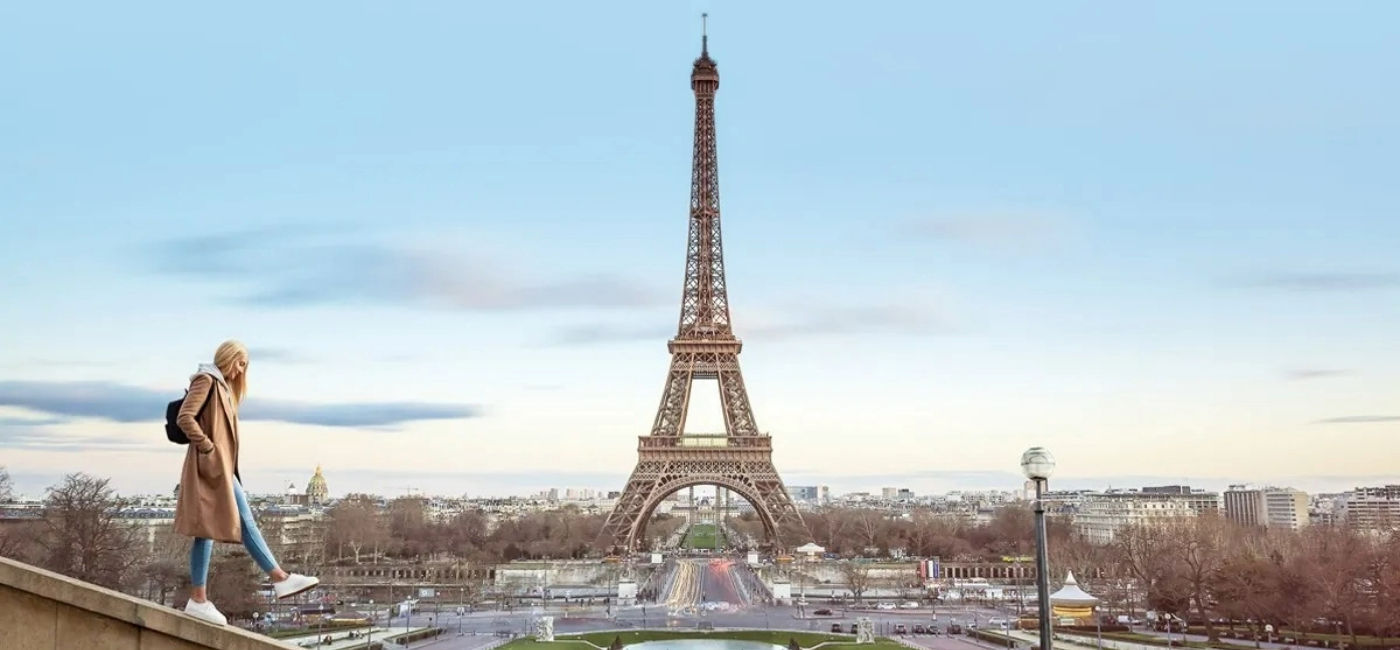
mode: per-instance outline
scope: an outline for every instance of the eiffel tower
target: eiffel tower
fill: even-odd
[[[768,545],[780,546],[783,529],[805,531],[804,524],[772,462],[771,438],[757,427],[737,360],[743,344],[732,331],[726,287],[721,239],[714,98],[720,81],[716,62],[708,56],[707,33],[702,36],[702,52],[693,65],[690,82],[696,98],[692,180],[686,265],[678,332],[667,344],[672,360],[660,404],[650,435],[639,436],[639,461],[600,534],[599,546],[625,552],[638,550],[650,517],[663,498],[687,487],[710,484],[737,494],[752,504],[765,529]],[[725,429],[722,434],[684,434],[693,383],[696,379],[717,381]]]

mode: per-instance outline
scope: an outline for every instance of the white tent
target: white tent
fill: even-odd
[[[1072,572],[1068,572],[1064,585],[1061,589],[1050,595],[1049,599],[1056,616],[1076,618],[1087,618],[1091,616],[1093,609],[1101,600],[1080,589]]]

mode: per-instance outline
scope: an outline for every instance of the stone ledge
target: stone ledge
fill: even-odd
[[[24,630],[18,630],[18,643],[23,644],[25,639],[68,638],[62,647],[116,647],[149,648],[163,647],[178,648],[193,646],[229,650],[284,650],[293,646],[230,626],[222,627],[201,622],[173,609],[6,558],[0,557],[0,592],[13,590],[33,606],[30,610],[33,615],[11,623],[23,627],[34,627],[33,634],[26,635]],[[104,637],[138,638],[137,645],[101,643],[89,638],[79,640],[78,628],[97,630]],[[19,646],[37,648],[56,647],[56,639],[52,642],[37,641]],[[134,635],[117,631],[122,625],[136,628]],[[45,600],[53,607],[44,607]]]

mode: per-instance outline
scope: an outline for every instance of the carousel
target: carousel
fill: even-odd
[[[1052,614],[1056,620],[1073,619],[1074,624],[1088,624],[1092,622],[1094,608],[1101,600],[1084,591],[1080,588],[1072,572],[1068,572],[1067,577],[1061,589],[1050,595],[1049,599],[1052,607]]]

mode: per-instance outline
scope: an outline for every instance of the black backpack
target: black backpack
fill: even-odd
[[[167,407],[165,429],[169,441],[176,444],[186,445],[190,442],[187,436],[178,424],[178,415],[185,400],[185,396],[169,403]],[[217,389],[217,386],[211,386],[210,391],[206,396],[205,402],[201,407],[197,417],[202,417]],[[186,389],[186,397],[188,394],[188,389]]]

